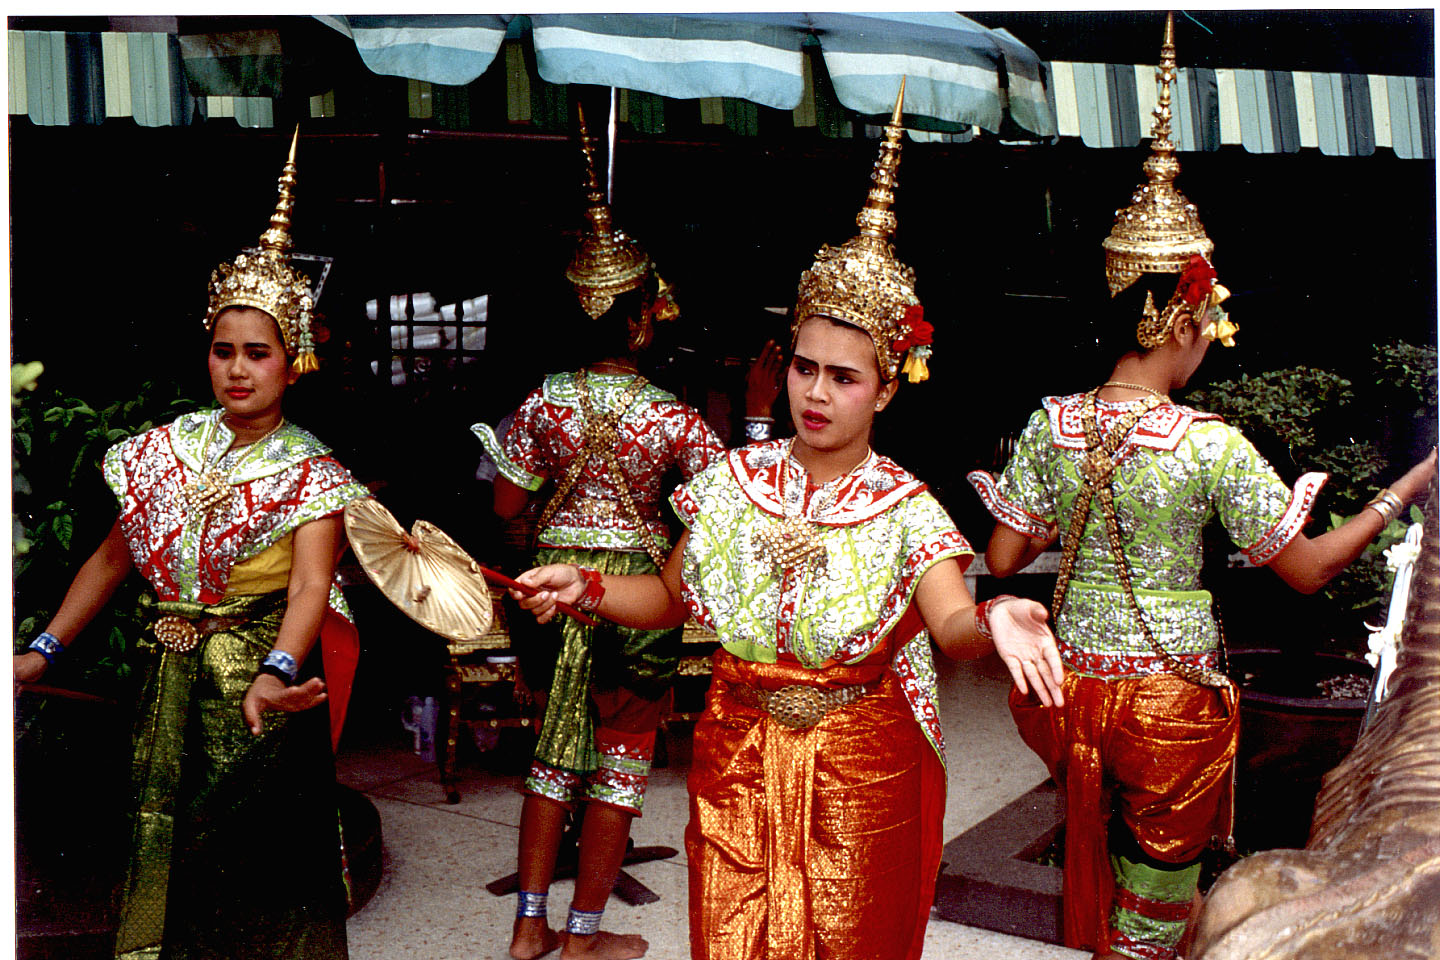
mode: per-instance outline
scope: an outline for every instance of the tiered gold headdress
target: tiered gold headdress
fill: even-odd
[[[595,172],[593,143],[587,133],[583,111],[579,108],[580,145],[585,164],[585,182],[588,204],[586,212],[589,226],[565,274],[574,287],[582,307],[592,319],[599,318],[610,308],[616,296],[641,287],[654,265],[641,246],[613,223],[612,214]],[[679,314],[669,297],[669,287],[657,275],[659,290],[655,319],[668,320]]]
[[[824,316],[861,328],[872,338],[882,376],[888,381],[903,371],[913,383],[928,378],[926,363],[931,351],[931,332],[916,294],[914,269],[897,260],[890,240],[896,228],[896,218],[890,208],[894,200],[901,146],[904,83],[903,78],[891,121],[886,126],[866,203],[855,219],[861,233],[839,247],[821,246],[811,267],[801,275],[792,328],[792,345],[801,325],[811,317]]]
[[[1180,168],[1171,138],[1171,85],[1177,75],[1173,12],[1167,18],[1157,77],[1160,87],[1152,132],[1151,155],[1142,165],[1147,179],[1134,190],[1129,207],[1118,210],[1109,236],[1103,241],[1108,285],[1112,298],[1129,287],[1144,273],[1174,273],[1183,275],[1175,294],[1163,310],[1157,310],[1149,295],[1137,331],[1137,340],[1145,349],[1153,349],[1166,342],[1176,317],[1183,311],[1206,320],[1203,334],[1231,346],[1236,328],[1217,307],[1230,293],[1216,282],[1210,260],[1214,247],[1198,217],[1197,209],[1173,185]]]
[[[298,141],[298,125],[279,182],[279,198],[266,230],[260,237],[258,251],[240,253],[232,263],[222,263],[212,273],[208,308],[204,322],[207,330],[212,330],[218,314],[229,307],[251,307],[264,311],[275,319],[279,327],[287,354],[293,358],[292,369],[301,374],[317,370],[311,323],[314,296],[309,279],[302,273],[292,268],[289,262],[293,244],[290,231],[296,184],[295,152]]]

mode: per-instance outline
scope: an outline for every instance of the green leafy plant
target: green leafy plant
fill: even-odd
[[[98,404],[37,385],[38,363],[12,367],[12,561],[16,651],[20,652],[53,615],[66,585],[96,546],[118,507],[100,480],[99,464],[108,447],[200,405],[193,399],[183,396],[176,384],[142,383],[138,396]],[[80,675],[93,686],[107,687],[128,675],[127,654],[141,627],[136,604],[142,583],[132,576],[85,631],[88,650],[77,650]]]
[[[1373,376],[1362,388],[1333,372],[1301,366],[1240,377],[1189,392],[1188,401],[1199,408],[1224,415],[1274,461],[1279,453],[1286,455],[1296,469],[1326,471],[1331,477],[1322,493],[1331,530],[1359,511],[1373,497],[1380,475],[1389,473],[1398,431],[1435,420],[1437,355],[1435,349],[1398,342],[1375,345],[1371,361]],[[1384,563],[1383,551],[1404,536],[1409,521],[1419,519],[1419,509],[1412,509],[1409,516],[1392,522],[1352,565],[1330,582],[1323,592],[1342,610],[1356,612],[1358,620],[1382,615],[1392,578]],[[1353,438],[1346,429],[1355,410],[1384,411],[1390,415],[1380,434],[1389,442]]]

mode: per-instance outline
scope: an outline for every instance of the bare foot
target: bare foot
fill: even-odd
[[[644,956],[648,949],[648,942],[639,935],[616,934],[602,931],[592,935],[566,935],[564,947],[561,953],[561,960],[579,960],[584,957],[593,960],[631,960]]]
[[[514,923],[514,928],[509,953],[514,960],[535,960],[552,952],[561,945],[560,933],[549,928],[546,919],[542,917],[517,917]]]

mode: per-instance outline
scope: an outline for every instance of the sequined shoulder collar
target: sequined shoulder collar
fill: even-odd
[[[1116,452],[1121,458],[1136,446],[1166,451],[1174,451],[1192,424],[1203,420],[1220,420],[1220,416],[1171,402],[1162,404],[1140,418],[1135,428]],[[1084,393],[1061,397],[1044,397],[1042,404],[1049,417],[1052,440],[1055,446],[1067,449],[1085,449],[1086,443],[1081,417]],[[1097,417],[1103,435],[1112,423],[1130,409],[1130,403],[1096,399]]]
[[[308,431],[288,421],[262,441],[262,447],[249,456],[229,475],[232,483],[240,483],[272,475],[311,458],[327,455],[331,450]],[[233,434],[221,419],[223,411],[217,410],[184,414],[167,427],[172,451],[179,461],[195,472],[203,469],[208,454],[213,456],[232,442]],[[205,449],[208,438],[209,450]]]
[[[579,402],[574,372],[562,372],[548,375],[543,382],[542,391],[545,401],[558,406],[577,407]],[[631,382],[632,376],[628,374],[602,374],[588,373],[587,378],[592,394],[604,405],[614,400]],[[677,400],[675,395],[648,382],[637,397],[637,402],[653,403]]]
[[[803,503],[809,477],[803,467],[789,457],[791,439],[752,445],[733,450],[728,455],[728,463],[744,495],[763,511],[778,516],[797,513],[802,509],[809,520],[829,526],[846,526],[870,520],[907,498],[927,489],[926,485],[888,458],[871,452],[864,461],[848,473],[824,484]],[[787,471],[783,485],[784,504],[779,498],[781,469]]]

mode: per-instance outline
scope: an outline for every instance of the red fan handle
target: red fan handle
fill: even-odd
[[[529,597],[537,595],[539,591],[496,571],[480,565],[479,570],[487,580],[502,586],[516,590]],[[597,624],[592,617],[567,604],[557,601],[557,608],[563,613],[583,624],[592,626]]]

